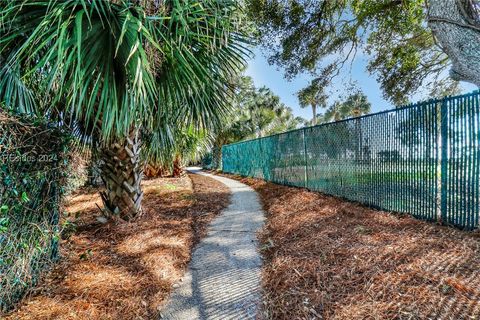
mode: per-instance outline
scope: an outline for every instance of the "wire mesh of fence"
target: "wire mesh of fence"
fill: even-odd
[[[479,92],[421,102],[391,110],[350,119],[303,128],[275,135],[223,146],[223,172],[259,178],[285,185],[302,187],[355,201],[386,210],[410,214],[421,219],[440,222],[467,229],[477,228],[479,223],[480,200],[479,187],[480,136]]]
[[[37,280],[41,272],[55,260],[58,253],[60,197],[62,190],[66,160],[67,135],[56,128],[50,127],[40,121],[24,116],[20,117],[9,115],[1,110],[0,115],[0,274],[0,313],[9,310]]]

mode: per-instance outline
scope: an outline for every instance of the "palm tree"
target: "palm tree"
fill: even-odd
[[[371,109],[371,105],[365,94],[357,90],[357,92],[348,96],[344,102],[340,102],[336,101],[327,111],[324,116],[324,120],[327,122],[333,121],[337,121],[354,117],[358,117],[370,113]],[[356,144],[355,149],[355,158],[357,162],[363,159],[364,150],[363,145],[363,131],[361,127],[360,118],[355,121],[355,140]]]
[[[305,123],[303,119],[294,117],[291,109],[280,102],[280,98],[269,89],[265,87],[256,88],[251,77],[241,75],[231,80],[232,86],[235,87],[235,95],[232,101],[230,102],[233,107],[231,113],[224,120],[221,129],[213,132],[214,139],[212,149],[212,166],[215,168],[221,168],[222,146],[231,143],[250,138],[256,138],[293,129],[299,125]]]
[[[325,122],[339,121],[344,119],[348,116],[344,112],[342,105],[339,101],[335,101],[327,110],[323,116],[324,123]]]
[[[351,117],[359,117],[366,114],[370,113],[371,109],[371,105],[367,98],[367,96],[360,91],[357,91],[356,93],[349,95],[344,103],[342,104],[343,112]],[[357,139],[357,145],[355,151],[355,157],[356,161],[361,161],[365,160],[363,132],[361,124],[360,119],[355,120],[355,128]]]
[[[146,163],[146,177],[156,177],[160,175],[171,175],[174,177],[180,177],[184,172],[183,167],[187,162],[193,162],[198,161],[209,151],[213,138],[211,134],[204,130],[199,130],[192,125],[184,127],[171,126],[166,130],[159,132],[160,135],[166,132],[170,135],[170,138],[159,137],[158,135],[154,135],[147,138],[151,147],[145,151],[143,156]]]
[[[370,113],[371,109],[371,105],[366,95],[359,91],[355,93],[350,95],[349,95],[345,101],[341,102],[337,101],[331,106],[327,110],[324,115],[324,122],[338,121],[354,117],[359,117],[366,114]]]
[[[102,176],[106,189],[102,194],[106,213],[128,219],[141,212],[143,166],[140,159],[141,141],[140,136],[143,131],[155,133],[164,128],[166,120],[174,118],[178,123],[191,123],[204,128],[215,127],[228,109],[226,95],[230,94],[226,79],[242,67],[247,50],[245,37],[238,30],[236,1],[173,1],[149,2],[147,7],[140,6],[137,1],[74,0],[62,1],[52,0],[20,1],[0,0],[0,59],[2,63],[1,75],[9,75],[0,81],[0,101],[4,101],[9,108],[38,114],[51,120],[71,126],[77,135],[100,146],[103,161]]]
[[[367,96],[359,91],[355,93],[350,95],[349,95],[344,103],[342,103],[342,113],[347,117],[359,117],[363,115],[367,114],[371,112],[371,104],[368,100]]]
[[[313,81],[309,86],[299,91],[297,95],[302,108],[309,106],[312,108],[313,117],[312,118],[312,125],[317,125],[317,107],[325,107],[328,98],[324,92],[324,88],[317,83]]]
[[[277,108],[276,115],[264,130],[266,135],[271,135],[292,130],[293,130],[302,125],[307,121],[300,117],[295,117],[291,108],[284,105],[285,104],[279,104],[281,105]]]

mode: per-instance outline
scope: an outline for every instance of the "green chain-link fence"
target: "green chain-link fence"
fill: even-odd
[[[0,273],[0,314],[12,307],[15,302],[19,300],[28,288],[36,282],[40,273],[57,257],[58,251],[60,198],[65,177],[66,162],[65,158],[68,139],[67,135],[54,127],[50,127],[40,121],[25,116],[17,117],[0,111]]]
[[[356,118],[304,128],[258,139],[223,146],[223,172],[260,178],[280,184],[303,187],[348,199],[386,210],[409,213],[420,219],[440,221],[467,229],[477,228],[479,223],[480,199],[479,187],[480,183],[480,138],[479,92],[423,102],[404,107]]]

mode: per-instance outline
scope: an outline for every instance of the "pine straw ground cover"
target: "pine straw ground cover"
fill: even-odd
[[[66,207],[69,214],[68,220],[76,222],[64,231],[64,237],[69,238],[61,243],[62,259],[52,272],[45,276],[38,287],[20,305],[15,312],[7,316],[6,319],[152,319],[156,319],[163,304],[174,284],[181,280],[186,266],[189,261],[193,245],[204,235],[206,226],[229,202],[229,193],[228,188],[212,179],[192,174],[193,188],[189,178],[173,179],[158,179],[145,181],[144,216],[132,222],[100,224],[96,220],[98,212],[96,205],[102,203],[96,191],[83,191],[72,197]]]
[[[266,227],[261,236],[265,261],[263,271],[264,303],[263,314],[268,319],[480,319],[480,239],[477,233],[470,233],[417,220],[405,215],[397,215],[370,209],[360,205],[303,189],[281,186],[253,179],[241,179],[259,192],[268,216]]]

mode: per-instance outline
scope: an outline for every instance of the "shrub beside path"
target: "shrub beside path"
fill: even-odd
[[[188,269],[182,282],[178,283],[161,315],[162,319],[188,320],[195,319],[255,319],[261,298],[260,288],[261,262],[256,234],[262,227],[264,223],[264,213],[257,193],[251,188],[237,181],[204,173],[197,168],[189,168],[190,172],[208,176],[221,182],[228,186],[232,192],[231,204],[209,225],[208,234],[198,245],[194,252]]]

